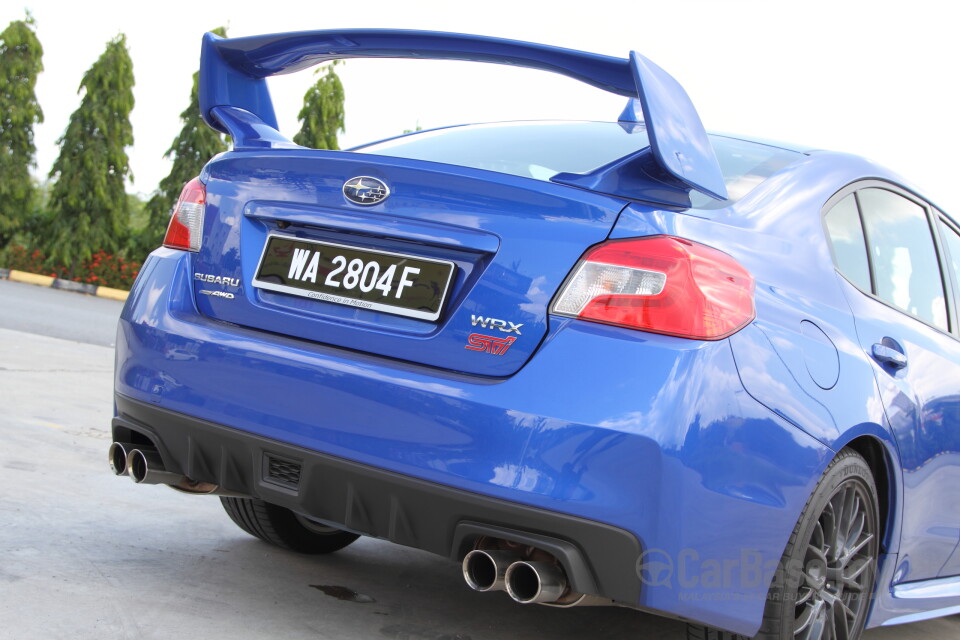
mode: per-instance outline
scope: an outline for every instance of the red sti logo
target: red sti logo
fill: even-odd
[[[482,351],[496,355],[504,355],[516,339],[515,337],[498,338],[475,333],[468,336],[468,344],[464,346],[467,350]]]

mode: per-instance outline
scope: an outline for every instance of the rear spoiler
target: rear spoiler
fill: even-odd
[[[262,146],[283,140],[276,132],[277,121],[265,78],[298,71],[328,60],[351,58],[414,58],[471,61],[513,65],[558,73],[613,93],[639,100],[655,160],[669,175],[687,187],[721,200],[728,198],[717,159],[696,110],[683,88],[674,78],[645,57],[631,51],[629,58],[619,58],[526,42],[472,35],[410,30],[324,30],[224,39],[212,33],[204,34],[201,55],[199,94],[201,114],[207,125],[234,137],[235,147]]]

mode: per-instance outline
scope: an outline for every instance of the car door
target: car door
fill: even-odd
[[[945,267],[945,250],[931,224],[934,219],[930,206],[890,184],[869,181],[840,193],[828,203],[825,224],[839,272],[845,277],[844,290],[855,316],[859,342],[875,366],[874,370],[886,414],[900,450],[903,479],[902,526],[898,572],[900,581],[927,579],[959,571],[951,557],[960,539],[960,452],[957,439],[960,424],[956,408],[960,391],[960,343],[957,333],[953,277]]]
[[[938,223],[943,244],[948,275],[952,278],[955,299],[960,298],[960,227],[955,226],[944,217],[940,217]],[[953,426],[948,435],[950,441],[949,448],[954,451],[960,450],[960,390],[952,396],[944,399],[939,409],[942,413],[945,420]],[[958,544],[950,558],[941,571],[941,576],[949,576],[960,575],[960,539]]]

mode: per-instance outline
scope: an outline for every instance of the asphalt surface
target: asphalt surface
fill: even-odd
[[[0,280],[0,327],[79,342],[111,347],[115,344],[116,324],[123,306],[121,302],[65,291],[5,280]]]
[[[377,540],[362,539],[334,555],[309,557],[278,550],[243,533],[230,522],[216,498],[184,496],[161,486],[142,487],[110,473],[107,463],[113,360],[112,335],[121,304],[84,295],[0,281],[0,487],[0,638],[120,638],[345,639],[450,640],[513,639],[684,639],[684,624],[625,609],[589,608],[566,610],[517,605],[501,593],[477,594],[463,585],[458,566],[444,558]],[[866,632],[866,640],[960,638],[960,617],[955,617]]]

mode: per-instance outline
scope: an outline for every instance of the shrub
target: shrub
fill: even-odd
[[[46,257],[37,249],[30,251],[22,245],[14,244],[9,244],[0,255],[0,265],[10,269],[18,270],[33,273],[50,275],[49,270],[45,267]]]
[[[75,274],[67,276],[67,268],[57,265],[50,265],[49,261],[39,249],[29,250],[21,245],[9,245],[0,255],[0,265],[7,268],[56,277],[61,277],[80,282],[126,290],[130,289],[141,267],[141,262],[126,259],[121,256],[108,253],[102,250],[98,251],[90,258],[81,263]]]
[[[73,279],[82,282],[122,289],[129,290],[139,271],[141,263],[136,261],[129,261],[120,256],[100,250],[94,253],[92,257],[82,263],[77,273]]]

